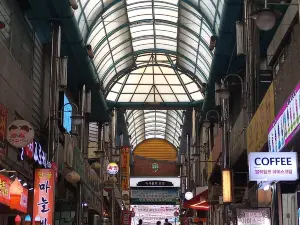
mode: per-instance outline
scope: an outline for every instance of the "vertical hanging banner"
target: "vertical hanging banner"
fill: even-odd
[[[122,186],[122,190],[129,190],[130,176],[130,152],[131,148],[127,146],[123,146],[122,148],[121,146],[121,174],[122,180],[121,184]]]
[[[55,171],[52,169],[36,169],[35,172],[34,193],[33,214],[33,218],[40,217],[41,221],[41,225],[52,225],[53,223],[54,203],[54,199],[55,177]],[[33,225],[34,225],[34,219],[33,220]]]
[[[131,225],[131,218],[132,220],[131,216],[132,218],[131,214],[132,212],[128,210],[123,210],[122,213],[122,225]]]
[[[7,123],[8,116],[8,112],[7,108],[0,104],[0,155],[6,155],[7,149],[7,145],[5,139],[6,139]]]

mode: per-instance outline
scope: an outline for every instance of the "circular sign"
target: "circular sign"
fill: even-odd
[[[15,120],[8,126],[7,137],[8,142],[13,146],[17,148],[22,148],[28,145],[33,142],[34,136],[34,130],[30,123],[24,120]]]
[[[179,216],[179,212],[177,211],[175,211],[174,214],[175,217],[178,217]]]
[[[191,192],[186,192],[185,195],[185,199],[187,200],[191,200],[193,197],[193,193]]]
[[[109,163],[107,167],[107,172],[111,175],[116,175],[118,173],[119,169],[118,165],[116,163],[112,162],[113,163]]]

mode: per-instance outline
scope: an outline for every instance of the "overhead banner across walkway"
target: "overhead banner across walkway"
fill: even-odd
[[[174,205],[179,204],[179,189],[177,188],[132,188],[131,191],[131,204],[139,204],[150,205],[154,204],[155,205]]]

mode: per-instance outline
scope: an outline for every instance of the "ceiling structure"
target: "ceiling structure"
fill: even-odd
[[[217,35],[218,27],[223,7],[223,0],[95,0],[79,0],[79,9],[74,12],[85,42],[91,45],[94,53],[93,65],[103,86],[107,101],[123,103],[134,102],[149,103],[172,102],[176,103],[185,102],[196,102],[204,99],[202,86],[208,81],[213,54],[209,47],[210,37]],[[133,146],[148,138],[161,138],[166,139],[175,146],[179,146],[181,130],[183,110],[129,110],[126,114],[131,142]]]
[[[126,115],[126,119],[128,128],[128,132],[131,138],[131,142],[133,149],[140,143],[145,139],[156,138],[166,139],[168,141],[176,147],[179,146],[180,141],[179,138],[181,135],[181,131],[183,123],[183,110],[127,110]]]

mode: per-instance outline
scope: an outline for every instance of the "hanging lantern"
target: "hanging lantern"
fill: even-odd
[[[14,182],[10,185],[9,191],[10,197],[10,208],[13,209],[18,209],[18,208],[20,204],[21,197],[23,190],[23,188],[21,184],[18,179],[19,178],[15,178]]]

